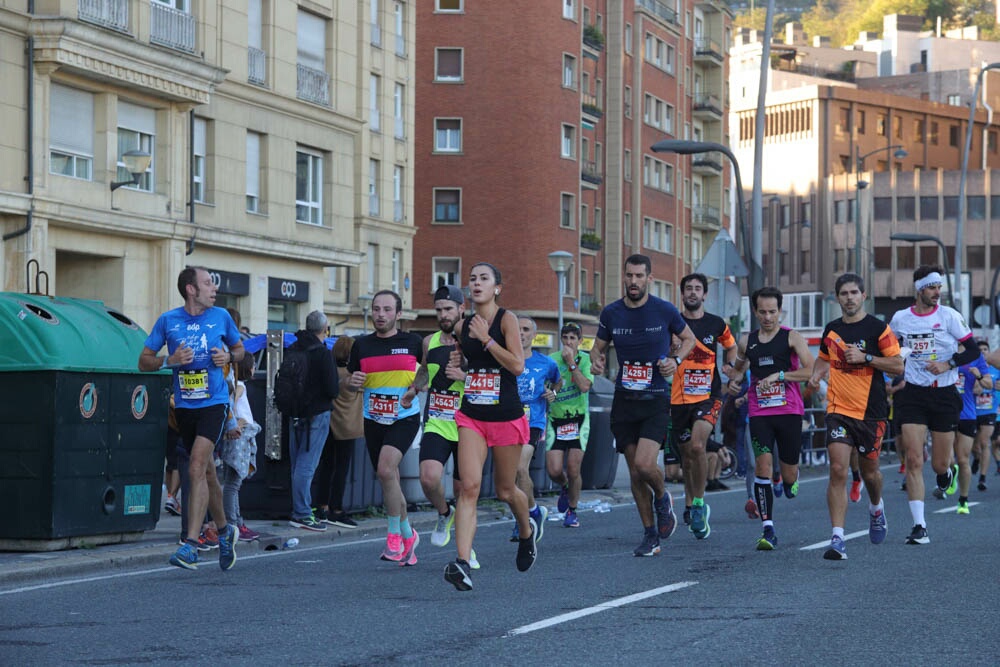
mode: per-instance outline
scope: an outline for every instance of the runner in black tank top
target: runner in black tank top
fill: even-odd
[[[513,421],[524,415],[524,409],[519,398],[516,376],[500,364],[490,351],[485,349],[483,343],[470,336],[468,322],[462,322],[460,345],[468,364],[466,387],[461,406],[462,413],[476,420],[490,422]],[[496,314],[488,330],[489,336],[495,342],[490,346],[497,345],[502,348],[506,347],[506,339],[501,325],[506,309],[497,308]]]

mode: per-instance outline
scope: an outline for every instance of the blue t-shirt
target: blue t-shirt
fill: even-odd
[[[596,337],[615,345],[619,367],[615,382],[617,391],[640,394],[669,394],[668,383],[656,367],[658,360],[670,355],[671,334],[680,334],[687,325],[675,306],[660,298],[650,295],[645,303],[637,308],[629,308],[621,298],[602,309]]]
[[[975,420],[977,416],[977,403],[974,391],[977,380],[971,369],[975,368],[979,370],[981,374],[988,374],[990,370],[984,358],[981,354],[978,359],[960,367],[959,381],[957,388],[962,398],[962,409],[959,420]]]
[[[158,318],[145,342],[147,348],[158,352],[165,344],[169,354],[173,354],[182,342],[194,351],[194,357],[191,363],[175,369],[173,375],[173,384],[175,403],[177,408],[199,408],[229,403],[230,398],[222,368],[215,365],[211,358],[213,348],[225,350],[241,341],[240,333],[228,312],[221,307],[213,307],[194,317],[181,307],[166,312]]]
[[[976,412],[977,416],[982,415],[996,414],[1000,400],[1000,392],[998,392],[998,383],[1000,383],[1000,371],[987,363],[989,375],[993,378],[993,389],[982,388],[982,393],[976,397]]]
[[[524,370],[517,379],[519,398],[525,406],[529,419],[529,428],[546,429],[546,423],[548,403],[542,396],[546,389],[546,383],[553,385],[559,382],[561,377],[557,365],[551,358],[533,350],[531,356],[525,359]]]

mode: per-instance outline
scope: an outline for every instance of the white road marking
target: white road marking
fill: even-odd
[[[563,623],[646,599],[692,586],[699,582],[686,581],[672,584],[612,600],[601,604],[556,616],[510,630],[503,636],[510,637],[528,633]]]
[[[935,514],[956,513],[957,505],[947,507],[934,511]],[[975,501],[971,502],[968,502],[968,507],[970,507],[981,504],[979,501]]]
[[[830,546],[830,539],[806,546],[800,548],[800,550],[814,550]],[[845,534],[844,539],[846,541],[868,535],[868,530],[864,530],[858,531],[849,534]]]

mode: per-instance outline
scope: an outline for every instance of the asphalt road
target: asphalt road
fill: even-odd
[[[743,489],[710,495],[712,534],[699,542],[681,525],[656,558],[634,558],[631,553],[642,537],[634,506],[622,505],[607,513],[582,512],[579,530],[548,522],[535,566],[527,573],[516,572],[509,520],[481,525],[475,545],[484,569],[473,573],[474,591],[460,593],[442,579],[443,566],[454,557],[454,546],[433,548],[427,534],[418,550],[419,565],[405,568],[377,560],[384,540],[375,537],[240,558],[232,571],[221,573],[214,561],[204,562],[196,573],[165,567],[0,589],[0,665],[348,664],[506,665],[511,664],[708,664],[995,665],[1000,654],[998,570],[1000,563],[1000,479],[991,475],[993,490],[972,493],[972,514],[955,516],[953,500],[927,502],[930,546],[904,545],[910,524],[905,497],[893,468],[885,468],[889,537],[882,546],[870,545],[866,533],[848,541],[849,561],[829,562],[820,557],[829,537],[824,478],[802,482],[800,498],[777,500],[775,518],[780,547],[772,553],[753,549],[761,524],[745,517]],[[847,533],[867,529],[865,501],[849,508]]]

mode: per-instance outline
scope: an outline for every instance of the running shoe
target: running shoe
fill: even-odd
[[[358,523],[354,520],[345,512],[341,511],[329,514],[326,520],[326,524],[337,526],[343,528],[353,529],[358,528]]]
[[[659,538],[656,534],[650,534],[646,533],[641,544],[633,550],[633,554],[637,557],[649,557],[659,554],[661,550]]]
[[[906,539],[905,543],[909,545],[929,544],[929,538],[925,527],[919,524],[914,526],[910,534]]]
[[[450,507],[450,513],[446,516],[438,514],[435,526],[431,536],[431,542],[433,546],[444,547],[449,543],[451,535],[451,530],[453,526],[455,518],[455,509]]]
[[[872,544],[881,544],[885,539],[887,535],[887,523],[883,509],[881,509],[869,514],[870,521],[869,528],[869,537]]]
[[[709,537],[711,530],[709,523],[710,511],[710,507],[707,503],[701,506],[693,506],[691,512],[691,519],[690,530],[698,540],[703,540]]]
[[[473,586],[469,571],[470,567],[468,563],[457,558],[456,560],[446,565],[444,572],[444,576],[445,580],[453,585],[458,591],[467,591],[472,590]]]
[[[667,539],[672,535],[676,528],[676,517],[673,511],[672,504],[672,498],[670,492],[665,490],[663,497],[653,503],[656,514],[658,535],[662,539]]]
[[[690,526],[691,520],[691,506],[686,506],[683,513],[683,521],[685,525]]]
[[[969,506],[967,502],[959,502],[955,512],[960,515],[966,515],[970,514]]]
[[[235,525],[229,523],[223,533],[219,535],[219,566],[224,571],[231,570],[237,560],[235,545],[239,538],[239,533]]]
[[[576,512],[570,509],[568,509],[565,514],[563,522],[564,527],[571,528],[575,528],[580,526],[577,516]]]
[[[940,500],[946,498],[946,492],[942,489],[940,487],[936,487],[932,492],[932,494],[935,498]]]
[[[420,541],[418,531],[412,528],[412,536],[409,538],[403,538],[403,552],[399,561],[401,566],[411,566],[417,564],[418,560],[415,554],[415,550]]]
[[[796,481],[790,485],[787,489],[784,489],[786,497],[790,499],[797,497],[799,489],[799,482],[797,478]]]
[[[744,509],[747,514],[749,519],[759,519],[760,517],[759,511],[756,503],[753,498],[748,498],[745,505]]]
[[[977,486],[978,490],[982,491],[986,491],[987,489],[986,481],[984,476],[981,476]]]
[[[830,547],[823,553],[823,558],[827,560],[847,560],[846,546],[842,537],[835,535],[831,538]]]
[[[169,564],[186,569],[193,570],[197,569],[198,557],[198,552],[196,548],[185,541],[176,551],[169,560]]]
[[[326,524],[320,522],[315,516],[311,515],[310,516],[301,518],[292,518],[289,522],[290,526],[304,529],[315,532],[323,532],[327,530]]]
[[[851,482],[851,486],[849,495],[850,501],[855,503],[860,502],[861,492],[864,487],[864,483],[861,479]]]
[[[978,457],[974,457],[971,462],[970,467],[971,472],[973,475],[979,473],[980,463]]]
[[[904,474],[905,472],[905,462],[901,462],[898,469],[898,473],[900,474]]]
[[[182,510],[180,502],[172,495],[168,494],[167,498],[164,504],[165,511],[174,516],[182,516]]]
[[[537,554],[536,544],[538,540],[539,529],[534,518],[529,518],[532,530],[532,535],[527,538],[519,538],[516,559],[516,566],[519,572],[524,572],[530,569],[535,561]]]
[[[257,531],[252,530],[245,525],[238,526],[239,534],[239,540],[247,542],[259,539],[260,535]]]
[[[756,549],[758,550],[767,551],[774,550],[777,545],[777,538],[773,526],[765,526],[762,535],[757,542]]]
[[[949,469],[950,479],[950,483],[945,492],[948,495],[952,495],[957,491],[959,479],[959,467],[957,463],[951,465]]]
[[[386,538],[386,545],[380,557],[381,560],[397,562],[402,561],[404,547],[402,535],[389,533]]]
[[[516,519],[515,518],[513,529],[509,541],[514,543],[518,542],[519,536],[519,527]]]
[[[529,512],[529,517],[534,520],[535,526],[533,533],[536,543],[542,539],[544,532],[544,528],[549,512],[546,506],[540,505],[536,505],[535,512]]]
[[[568,489],[568,485],[563,485],[559,496],[557,502],[557,509],[560,513],[564,513],[569,509]]]
[[[469,561],[469,565],[471,569],[476,570],[480,569],[481,566],[477,558],[477,555],[474,549],[472,549]]]
[[[218,548],[219,544],[218,534],[215,528],[208,527],[200,533],[198,550],[205,551]]]
[[[329,523],[329,513],[327,509],[319,508],[312,508],[312,514],[315,519],[321,523]]]
[[[772,480],[772,489],[774,497],[781,497],[783,494],[783,490],[782,479],[780,473],[775,473]]]

